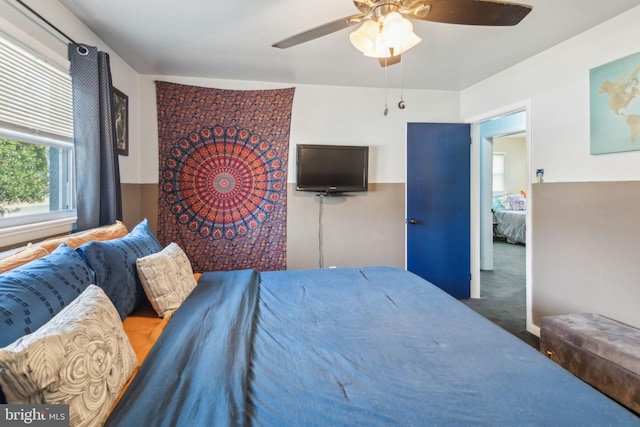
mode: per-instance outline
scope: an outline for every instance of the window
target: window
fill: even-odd
[[[502,152],[493,152],[493,164],[492,169],[493,173],[492,182],[492,190],[494,195],[499,194],[504,194],[506,191],[505,166],[506,162],[506,153]]]
[[[73,122],[71,79],[68,72],[50,64],[38,55],[0,35],[0,236],[4,238],[8,230],[18,227],[22,238],[26,237],[25,229],[36,227],[40,229],[42,237],[53,233],[44,231],[46,223],[69,224],[75,222],[75,212]]]

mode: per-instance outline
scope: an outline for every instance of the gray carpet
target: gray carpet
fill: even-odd
[[[500,241],[495,241],[493,246],[494,250],[494,269],[490,271],[481,271],[481,298],[461,300],[465,304],[477,312],[537,349],[539,348],[539,338],[526,331],[526,290],[525,267],[525,247]]]

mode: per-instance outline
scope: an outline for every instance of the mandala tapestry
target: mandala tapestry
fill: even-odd
[[[156,81],[158,117],[159,149],[159,203],[158,236],[163,246],[175,241],[188,255],[196,272],[221,270],[252,269],[259,271],[286,269],[286,208],[288,159],[290,124],[294,89],[240,91],[198,87]]]

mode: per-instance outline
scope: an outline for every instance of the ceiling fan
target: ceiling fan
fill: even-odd
[[[379,58],[381,65],[385,66],[400,62],[401,54],[417,44],[421,40],[414,34],[410,20],[415,19],[443,23],[484,26],[512,26],[517,24],[532,10],[532,6],[501,1],[481,0],[352,0],[356,7],[361,12],[319,26],[287,38],[271,46],[284,49],[313,40],[362,22],[362,26],[350,36],[351,44],[366,55]]]

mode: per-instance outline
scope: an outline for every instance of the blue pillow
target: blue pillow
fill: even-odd
[[[80,256],[74,250],[63,244],[50,254],[39,259],[30,262],[0,275],[0,347],[6,346],[19,338],[36,330],[47,322],[85,290],[88,286],[94,282],[94,275]]]
[[[499,210],[504,209],[504,205],[501,202],[499,197],[493,197],[492,202],[492,210],[495,211]]]
[[[136,259],[161,251],[163,248],[149,227],[146,218],[126,235],[122,238],[106,241],[95,241],[87,243],[77,249],[91,269],[95,272],[96,278],[95,284],[103,289],[112,301],[122,320],[145,299],[145,294],[137,274]]]

